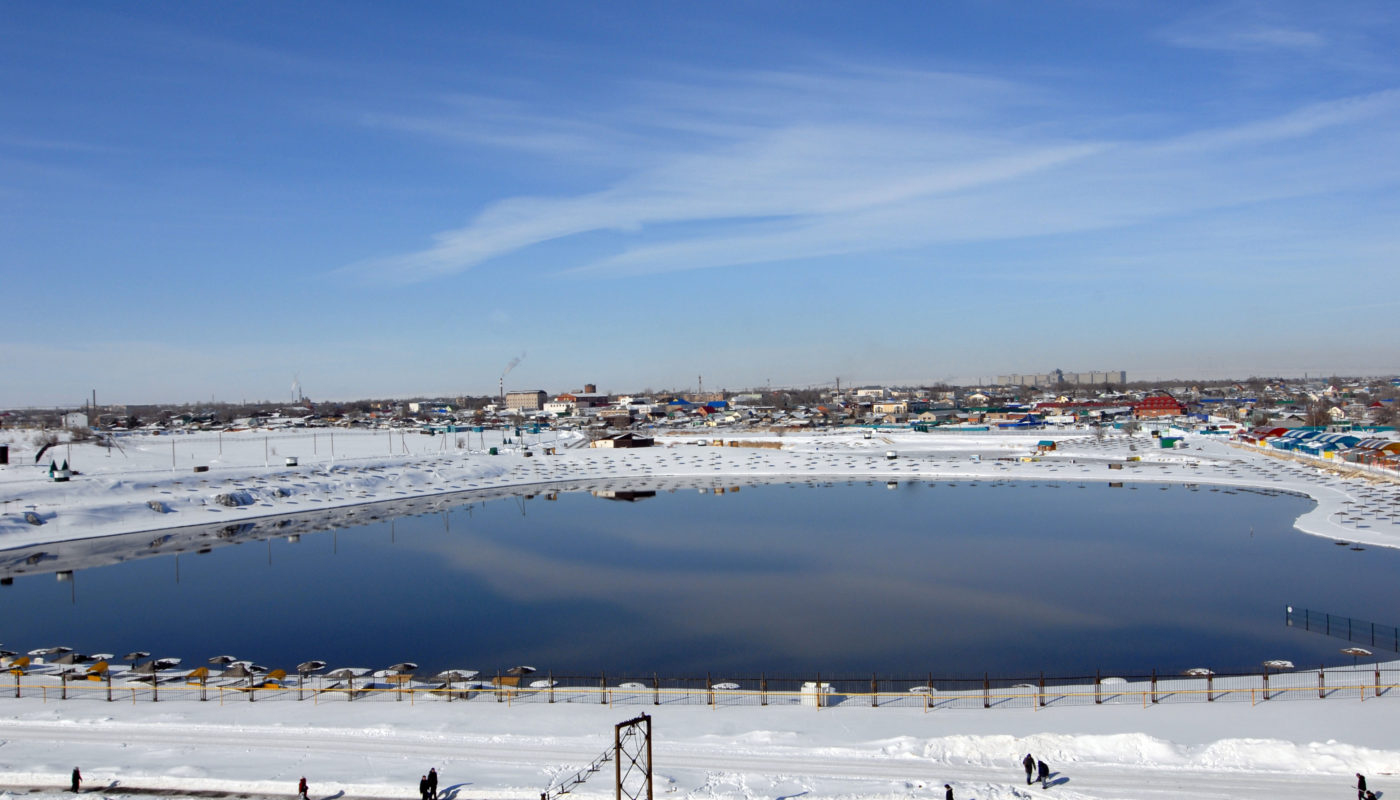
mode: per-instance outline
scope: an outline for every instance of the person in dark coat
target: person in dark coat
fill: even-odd
[[[1022,761],[1026,776],[1026,784],[1031,785],[1033,781],[1033,777],[1036,769],[1036,761],[1031,754],[1027,753]]]
[[[954,794],[952,789],[949,784],[945,784],[945,800],[954,800]]]
[[[1365,796],[1367,792],[1367,784],[1365,776],[1360,773],[1356,773],[1357,784],[1358,800],[1365,800]]]
[[[303,800],[309,800],[308,795],[308,785],[305,776],[302,776],[299,781],[298,788],[299,797]]]
[[[1050,770],[1047,764],[1042,760],[1037,760],[1037,776],[1043,788],[1047,788],[1048,779],[1050,774]]]
[[[75,767],[72,772],[71,777],[71,792],[75,793],[79,792],[82,777],[78,767]]]
[[[438,776],[435,767],[430,769],[427,777],[428,783],[428,800],[437,800]]]
[[[429,785],[427,776],[425,775],[420,777],[419,791],[420,789],[420,800],[428,800]]]

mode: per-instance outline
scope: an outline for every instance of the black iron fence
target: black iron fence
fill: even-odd
[[[368,677],[352,681],[320,676],[279,680],[195,680],[174,673],[137,681],[122,676],[70,677],[39,672],[8,675],[14,683],[0,682],[0,702],[15,698],[46,702],[76,700],[137,703],[142,702],[199,701],[223,704],[272,701],[331,702],[471,703],[590,704],[641,706],[804,706],[814,708],[905,708],[933,712],[948,709],[1043,709],[1076,705],[1136,705],[1202,702],[1259,702],[1298,699],[1346,699],[1362,701],[1396,695],[1400,685],[1400,663],[1248,674],[1035,676],[1030,678],[968,678],[796,675],[733,676],[697,678],[613,675],[505,675],[450,682],[423,676]]]
[[[1400,627],[1379,624],[1365,620],[1287,606],[1286,611],[1286,625],[1364,645],[1370,648],[1400,652]]]

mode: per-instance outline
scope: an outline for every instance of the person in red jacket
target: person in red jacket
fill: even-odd
[[[303,800],[308,800],[308,785],[305,776],[303,776],[299,779],[298,790],[299,797]]]

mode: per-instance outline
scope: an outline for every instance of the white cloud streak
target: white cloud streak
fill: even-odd
[[[1400,130],[1400,91],[1393,90],[1308,105],[1277,115],[1220,128],[1121,141],[1077,137],[1040,123],[1046,93],[976,76],[854,71],[831,76],[767,73],[743,76],[710,77],[701,85],[647,85],[639,94],[655,103],[649,132],[639,121],[638,107],[615,110],[611,122],[565,120],[531,129],[569,131],[560,149],[573,153],[606,151],[613,141],[617,164],[631,160],[604,189],[565,196],[518,196],[494,202],[463,228],[438,233],[430,247],[353,268],[410,282],[454,274],[539,244],[585,234],[607,234],[614,253],[556,267],[561,272],[598,277],[617,277],[838,255],[901,251],[955,242],[1009,239],[1108,228],[1216,208],[1381,185],[1400,179],[1400,165],[1388,144]],[[531,117],[514,109],[481,123],[502,128],[488,137],[467,136],[478,143],[515,141],[520,149],[550,148],[548,137],[504,133],[515,121]]]

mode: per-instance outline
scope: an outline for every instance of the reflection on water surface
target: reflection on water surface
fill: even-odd
[[[141,649],[198,659],[225,652],[275,665],[311,659],[370,666],[408,659],[428,669],[467,667],[488,671],[523,662],[561,673],[599,671],[685,675],[760,671],[956,675],[1012,673],[1252,668],[1265,658],[1288,658],[1299,664],[1342,663],[1335,642],[1283,626],[1287,603],[1389,622],[1397,553],[1377,548],[1356,553],[1291,529],[1311,501],[1285,494],[1146,484],[1013,483],[986,481],[733,486],[604,485],[471,502],[441,498],[420,502],[409,517],[373,506],[323,517],[150,534],[0,553],[0,574],[17,579],[0,589],[9,647],[71,646],[88,651]],[[54,581],[53,572],[72,569],[72,581]]]

